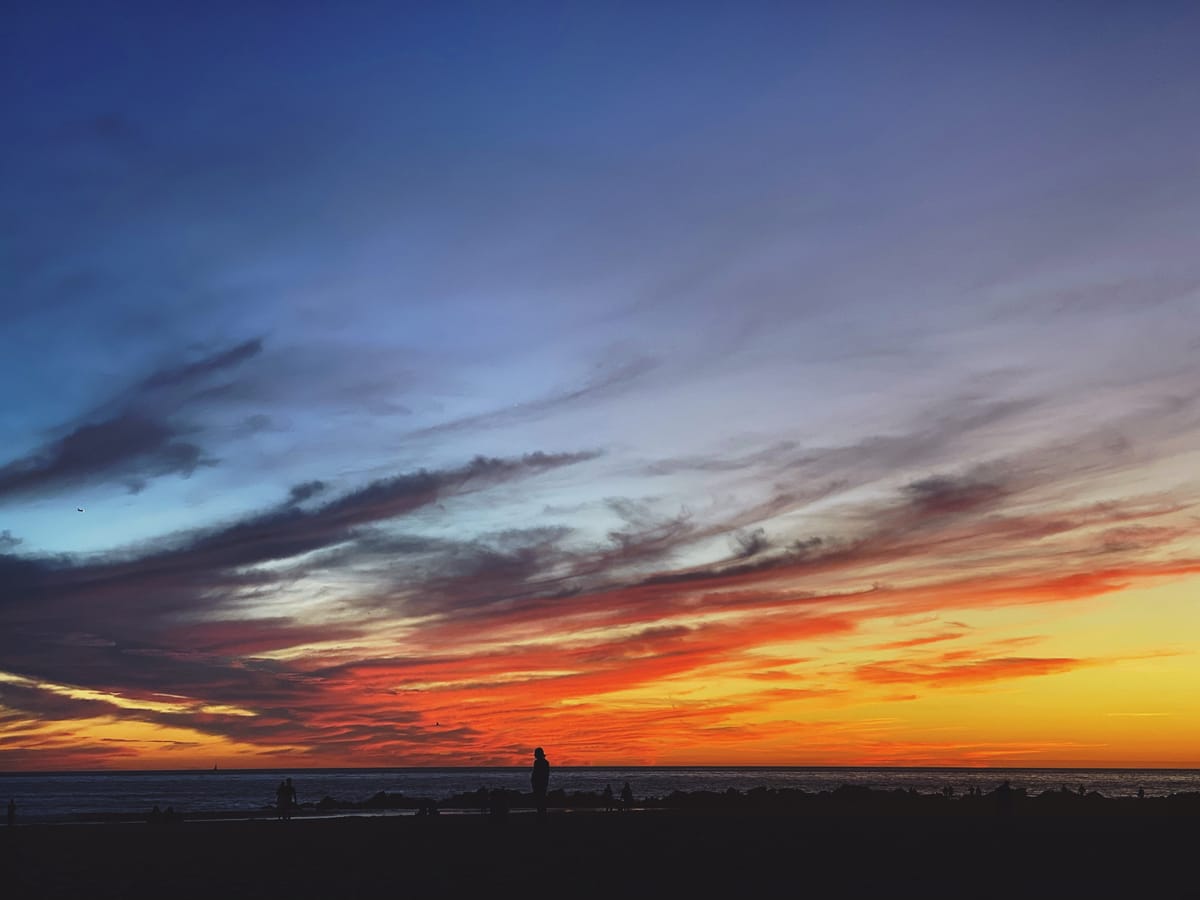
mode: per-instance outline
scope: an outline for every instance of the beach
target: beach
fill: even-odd
[[[498,817],[484,814],[416,816],[184,821],[169,825],[126,823],[20,826],[0,830],[5,897],[163,898],[432,896],[436,897],[769,896],[852,897],[1039,897],[1106,896],[1200,897],[1194,853],[1200,842],[1200,822],[1191,810],[1137,812],[1133,805],[1101,814],[966,815],[844,810],[844,814],[802,814],[751,809],[662,809],[615,812],[551,810],[544,820],[525,810]]]

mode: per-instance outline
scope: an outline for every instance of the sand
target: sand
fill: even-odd
[[[322,897],[735,897],[1200,897],[1200,830],[1194,817],[1139,816],[973,817],[913,815],[817,816],[734,811],[552,812],[541,822],[531,813],[514,813],[499,821],[484,815],[458,815],[239,821],[187,821],[176,824],[31,825],[0,829],[4,897],[153,898]]]

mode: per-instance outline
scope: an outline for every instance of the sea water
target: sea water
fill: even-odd
[[[156,805],[184,815],[225,813],[233,817],[259,814],[272,807],[280,779],[292,777],[300,804],[314,804],[328,796],[341,803],[362,803],[381,791],[413,798],[440,801],[482,789],[530,790],[528,767],[505,768],[416,768],[0,773],[0,807],[12,798],[17,804],[19,822],[60,821],[144,814]],[[1072,769],[781,767],[554,767],[551,779],[551,790],[601,793],[607,785],[617,794],[627,781],[638,799],[666,797],[675,792],[744,792],[760,787],[820,793],[846,785],[882,790],[915,790],[920,793],[941,793],[948,785],[960,796],[973,787],[989,792],[1005,780],[1032,795],[1059,789],[1094,791],[1111,798],[1135,796],[1142,789],[1148,797],[1200,791],[1200,770],[1158,769]],[[389,810],[381,814],[411,814],[411,810]]]

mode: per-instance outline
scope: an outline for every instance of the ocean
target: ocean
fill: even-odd
[[[300,804],[314,804],[327,796],[341,802],[362,802],[381,792],[437,801],[481,789],[529,790],[529,768],[430,768],[0,773],[0,805],[15,800],[19,823],[73,821],[147,813],[154,805],[183,814],[224,814],[232,818],[257,814],[274,805],[275,789],[283,777],[292,777]],[[1200,770],[1128,769],[741,767],[555,767],[552,771],[551,790],[600,793],[609,784],[616,793],[628,781],[636,798],[665,797],[677,791],[745,792],[757,787],[804,790],[813,794],[851,784],[879,790],[914,789],[920,793],[940,793],[948,785],[960,796],[973,786],[987,793],[1006,780],[1033,795],[1056,789],[1096,791],[1109,798],[1135,796],[1141,788],[1148,797],[1200,791]],[[353,814],[412,815],[411,809]]]

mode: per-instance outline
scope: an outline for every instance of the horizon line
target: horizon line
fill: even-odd
[[[860,770],[959,771],[965,772],[980,771],[1076,771],[1109,772],[1153,771],[1170,772],[1200,772],[1200,763],[1164,765],[1091,766],[1087,765],[1010,765],[1006,766],[988,765],[971,766],[959,765],[761,765],[679,764],[661,765],[583,764],[554,766],[557,771],[616,770],[733,770],[756,771],[789,770],[827,771]],[[357,771],[366,772],[405,771],[527,770],[527,764],[511,765],[357,766],[295,766],[204,768],[76,768],[0,771],[0,777],[89,774],[96,775],[182,774]]]

